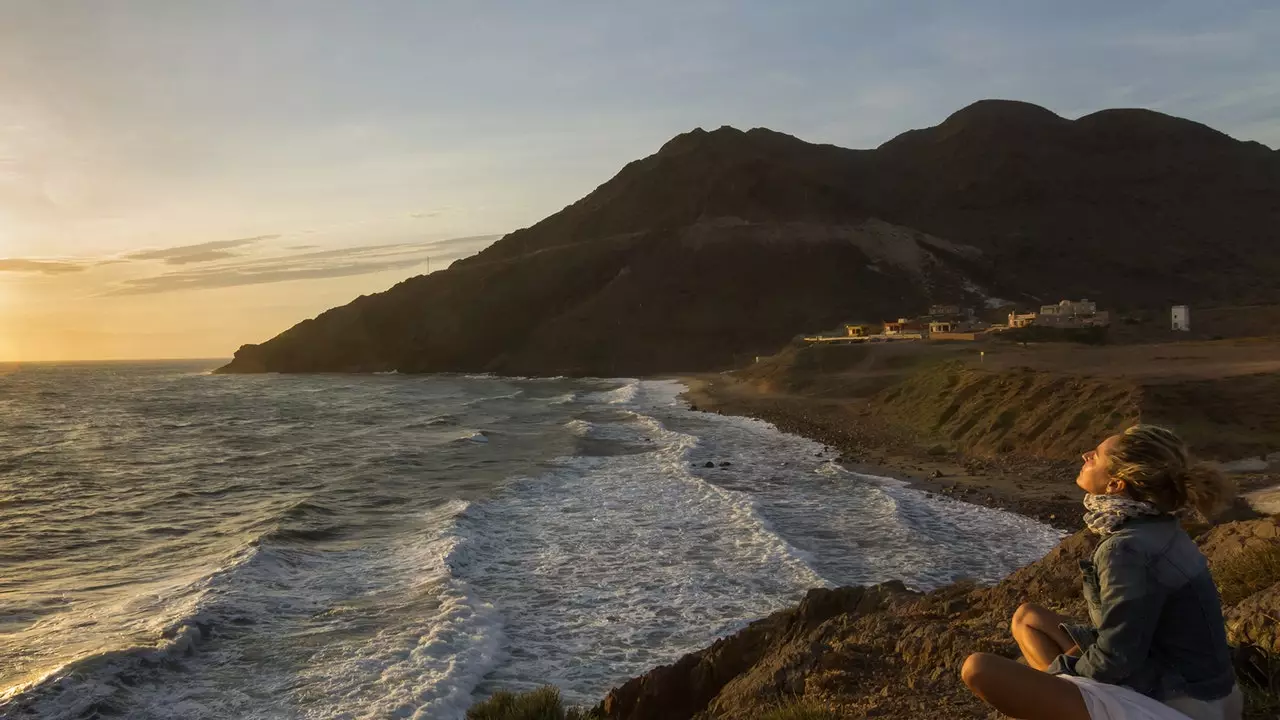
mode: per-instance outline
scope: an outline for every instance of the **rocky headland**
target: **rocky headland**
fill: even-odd
[[[630,163],[596,190],[531,227],[512,232],[479,254],[306,320],[269,341],[242,347],[223,372],[492,372],[501,374],[627,376],[726,369],[774,352],[795,336],[854,320],[880,320],[921,313],[933,301],[981,308],[1004,302],[1031,305],[1084,296],[1108,308],[1164,308],[1173,303],[1235,305],[1280,302],[1280,262],[1273,229],[1280,226],[1280,153],[1255,142],[1241,141],[1193,121],[1138,109],[1107,110],[1071,120],[1029,103],[988,99],[961,109],[934,127],[908,131],[872,150],[854,150],[807,142],[769,129],[693,131],[672,138],[654,154]]]

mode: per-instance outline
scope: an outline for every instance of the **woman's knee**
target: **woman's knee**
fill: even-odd
[[[1043,614],[1043,608],[1038,605],[1031,603],[1022,603],[1015,611],[1012,617],[1011,624],[1011,628],[1015,633],[1025,627],[1034,626],[1038,617]]]
[[[961,669],[961,678],[963,683],[972,690],[977,691],[983,684],[988,674],[992,664],[991,659],[996,656],[986,653],[973,653],[967,657]]]

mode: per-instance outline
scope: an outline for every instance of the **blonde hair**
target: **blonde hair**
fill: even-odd
[[[1135,499],[1151,503],[1165,513],[1193,507],[1206,519],[1211,519],[1229,505],[1236,493],[1233,484],[1216,468],[1193,460],[1186,445],[1178,435],[1171,430],[1156,425],[1140,424],[1124,430],[1109,454],[1108,474],[1113,478],[1124,481],[1128,494]]]

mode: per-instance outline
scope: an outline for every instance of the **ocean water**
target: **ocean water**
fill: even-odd
[[[572,702],[595,702],[611,687],[797,601],[807,588],[899,580],[924,590],[964,577],[990,582],[1047,552],[1060,533],[1026,518],[924,495],[897,481],[847,472],[817,445],[754,420],[691,412],[679,399],[680,385],[664,381],[535,379],[458,376],[212,376],[209,363],[0,366],[0,718],[462,718],[467,707],[496,689],[558,684]]]

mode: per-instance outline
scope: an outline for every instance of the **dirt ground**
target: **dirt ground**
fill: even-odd
[[[1042,344],[1023,348],[1017,345],[998,343],[985,343],[964,358],[968,366],[997,371],[1023,367],[1039,371],[1133,380],[1154,383],[1219,379],[1238,376],[1280,372],[1280,338],[1254,338],[1250,339],[1129,345],[1089,346],[1069,344]]]

